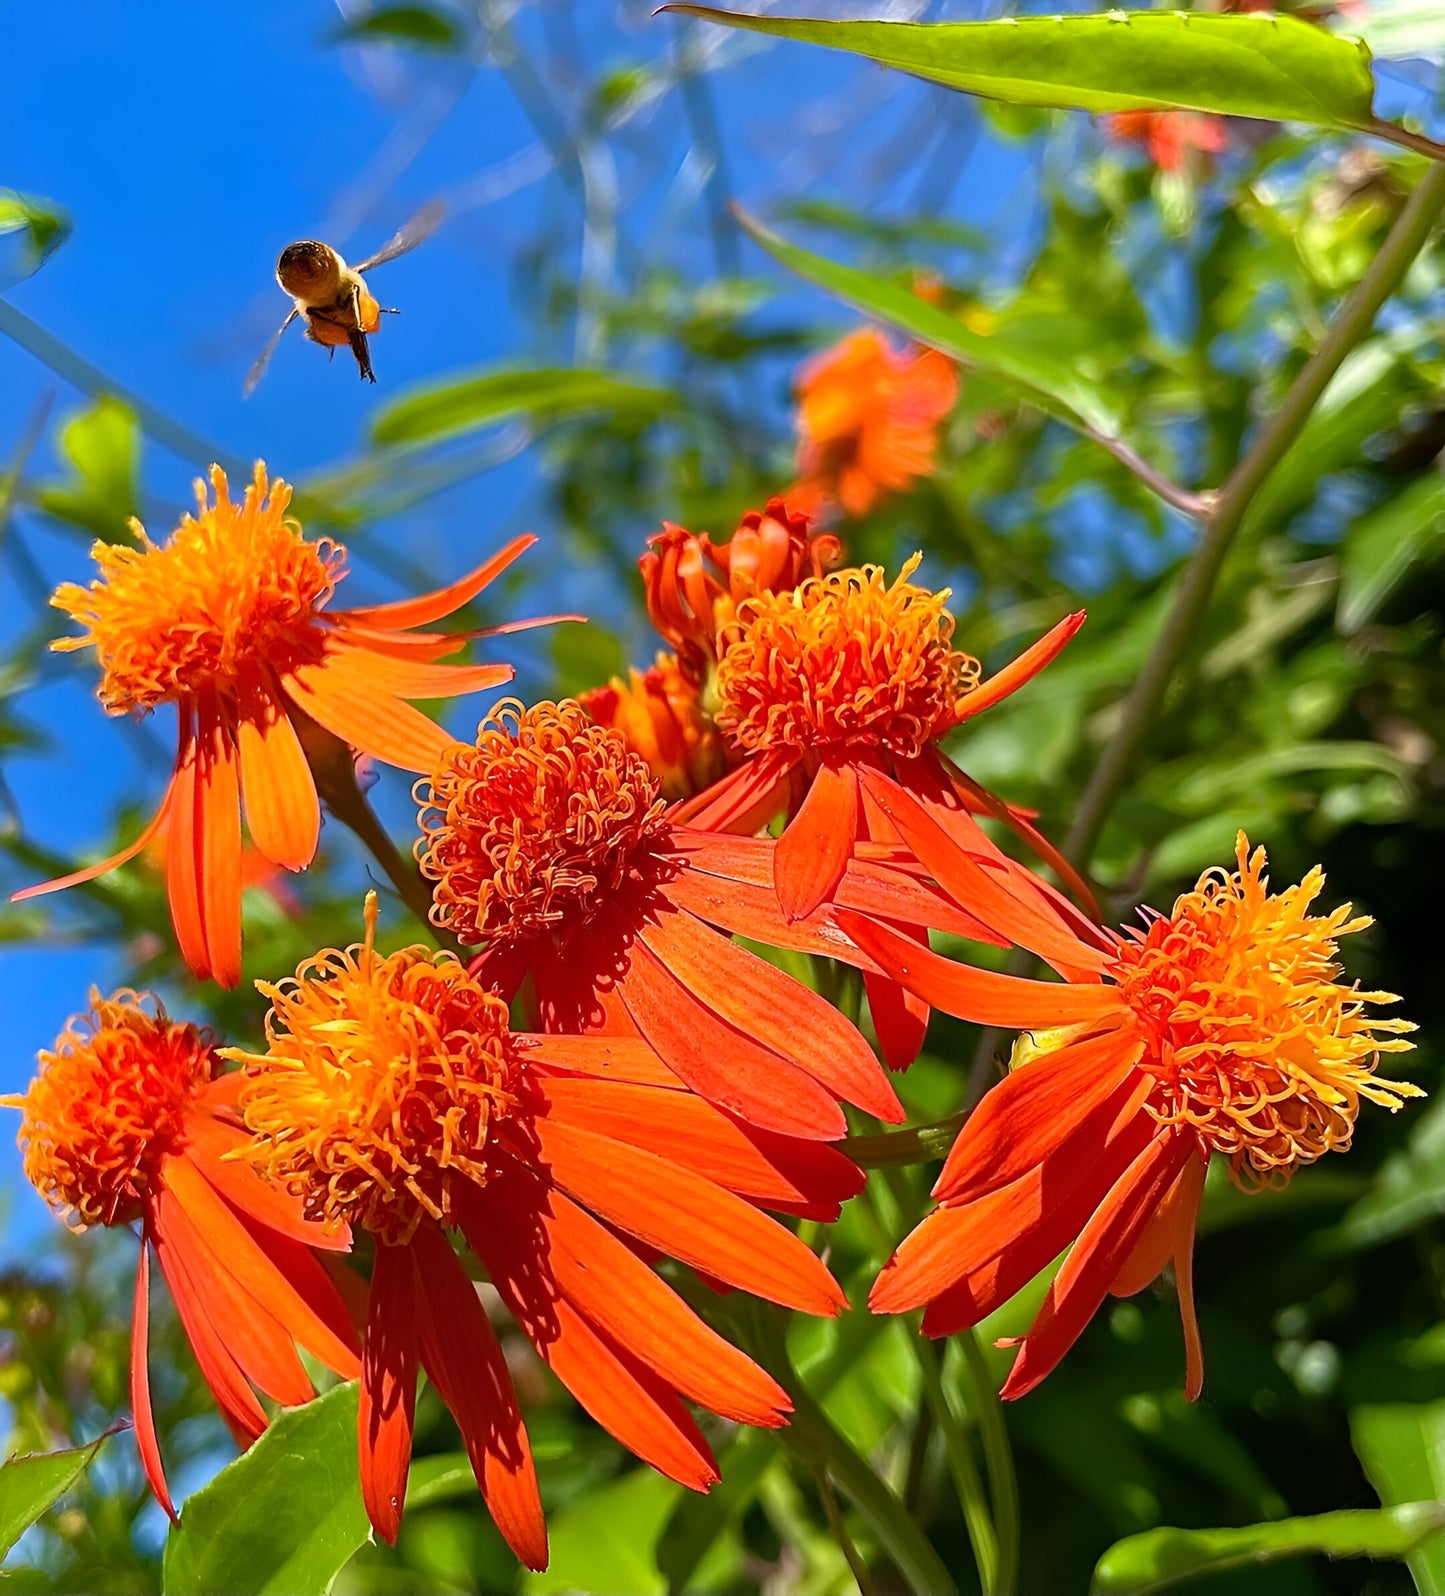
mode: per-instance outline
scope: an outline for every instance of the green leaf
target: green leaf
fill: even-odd
[[[1426,1404],[1387,1404],[1357,1407],[1349,1414],[1352,1445],[1371,1484],[1387,1507],[1430,1498],[1445,1499],[1445,1403]],[[1413,1551],[1407,1560],[1420,1596],[1441,1596],[1445,1591],[1445,1542],[1438,1541]]]
[[[905,287],[880,276],[828,260],[782,239],[736,206],[733,213],[750,236],[788,268],[876,318],[949,355],[1010,385],[1046,412],[1077,426],[1116,436],[1120,422],[1107,388],[1080,375],[1078,370],[1054,361],[1034,343],[1012,342],[1004,336],[974,331],[955,316],[926,302]]]
[[[11,1458],[0,1467],[0,1559],[8,1554],[22,1535],[80,1476],[95,1458],[113,1430],[108,1430],[92,1442],[77,1448]]]
[[[22,233],[26,235],[26,273],[34,272],[69,236],[73,226],[66,212],[51,200],[0,187],[0,234]]]
[[[463,47],[466,37],[456,20],[442,13],[416,4],[379,7],[337,29],[332,36],[336,42],[363,44],[406,46],[445,51],[456,51]]]
[[[655,1548],[683,1487],[649,1470],[636,1470],[592,1492],[555,1517],[549,1529],[550,1561],[546,1571],[528,1576],[523,1588],[530,1596],[579,1591],[623,1591],[642,1596],[663,1596],[669,1584],[657,1567]]]
[[[59,430],[60,448],[74,468],[69,482],[39,487],[35,501],[46,512],[112,542],[129,537],[127,522],[137,509],[140,430],[136,415],[122,400],[104,394],[91,407],[70,417]]]
[[[360,1492],[357,1453],[358,1388],[355,1382],[334,1389],[304,1407],[282,1413],[251,1448],[185,1501],[179,1525],[172,1527],[165,1547],[162,1588],[166,1596],[211,1596],[222,1590],[246,1591],[254,1596],[316,1596],[329,1590],[338,1572],[368,1537],[369,1527]]]
[[[384,446],[421,443],[457,437],[522,415],[542,422],[598,411],[631,411],[645,416],[657,413],[675,401],[671,391],[642,380],[620,378],[603,371],[560,368],[556,369],[494,369],[419,387],[379,410],[371,425],[372,442]]]
[[[1219,16],[1190,12],[1108,12],[1102,15],[1010,18],[993,22],[925,24],[747,16],[691,4],[671,4],[661,9],[764,34],[819,44],[860,55],[942,85],[1010,103],[1098,111],[1179,108],[1340,128],[1362,128],[1372,120],[1373,85],[1367,47],[1287,16]]]
[[[1445,1503],[1419,1501],[1381,1510],[1343,1511],[1236,1528],[1199,1530],[1160,1528],[1125,1538],[1109,1549],[1097,1564],[1091,1589],[1093,1596],[1143,1596],[1150,1592],[1171,1591],[1182,1581],[1235,1568],[1264,1564],[1301,1555],[1322,1554],[1331,1558],[1355,1557],[1398,1558],[1410,1555],[1445,1529]]]
[[[1343,548],[1337,612],[1337,629],[1347,637],[1371,620],[1415,566],[1445,551],[1445,477],[1435,472],[1414,483],[1381,508],[1355,523],[1347,534]]]

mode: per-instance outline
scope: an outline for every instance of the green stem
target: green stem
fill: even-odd
[[[831,1479],[826,1469],[819,1467],[815,1472],[816,1481],[830,1529],[847,1562],[861,1596],[876,1596],[876,1587],[866,1562],[856,1548],[843,1517]]]
[[[1021,1520],[1016,1473],[1001,1402],[974,1330],[966,1330],[955,1338],[963,1351],[963,1376],[968,1409],[976,1422],[985,1459],[999,1550],[997,1585],[999,1596],[1010,1596],[1017,1587],[1021,1541]]]
[[[968,1115],[961,1112],[938,1121],[898,1131],[853,1136],[841,1141],[838,1146],[852,1161],[865,1168],[887,1168],[935,1161],[946,1156]]]
[[[925,1399],[944,1442],[945,1451],[975,1557],[984,1596],[1010,1596],[1000,1581],[1000,1544],[990,1506],[968,1436],[951,1409],[942,1381],[938,1357],[933,1343],[915,1328],[910,1337],[922,1377]]]
[[[1222,564],[1258,492],[1299,435],[1323,392],[1350,352],[1368,335],[1378,314],[1426,242],[1445,205],[1445,164],[1437,164],[1425,175],[1398,216],[1369,270],[1347,297],[1327,335],[1295,379],[1275,414],[1268,420],[1216,497],[1197,547],[1181,579],[1171,611],[1134,686],[1125,701],[1119,726],[1085,787],[1063,851],[1082,867],[1089,860],[1105,821],[1167,693],[1172,678],[1206,610]]]

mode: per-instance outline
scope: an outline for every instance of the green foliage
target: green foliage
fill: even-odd
[[[1402,1513],[1411,1500],[1423,1506],[1425,1498],[1437,1505],[1445,1496],[1445,1402],[1418,1405],[1396,1404],[1357,1407],[1350,1414],[1351,1437],[1363,1467],[1382,1502]],[[1404,1549],[1420,1596],[1439,1596],[1445,1589],[1445,1542],[1436,1541]]]
[[[0,1559],[8,1554],[22,1534],[36,1522],[75,1482],[96,1458],[110,1435],[109,1430],[88,1445],[49,1453],[11,1458],[0,1466]]]
[[[0,188],[0,234],[23,234],[26,254],[21,266],[24,272],[35,272],[70,235],[72,225],[66,212],[52,201],[10,189]]]
[[[460,49],[465,42],[466,34],[457,17],[437,8],[418,5],[381,5],[353,17],[333,33],[336,42],[398,46],[450,52]]]

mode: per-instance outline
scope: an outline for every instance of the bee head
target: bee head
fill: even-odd
[[[302,240],[290,244],[280,253],[276,270],[277,279],[284,290],[299,299],[310,300],[322,298],[339,290],[343,266],[340,258],[330,246],[315,240]]]

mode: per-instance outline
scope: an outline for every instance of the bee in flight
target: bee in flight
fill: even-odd
[[[242,393],[248,397],[260,381],[282,335],[297,316],[305,318],[307,338],[331,349],[349,345],[363,381],[376,382],[369,354],[368,335],[378,331],[380,314],[397,312],[379,305],[362,280],[361,275],[406,253],[429,238],[442,220],[444,205],[438,199],[421,208],[378,252],[351,268],[334,248],[314,239],[290,243],[281,253],[276,268],[277,282],[293,298],[293,307],[249,371]]]

